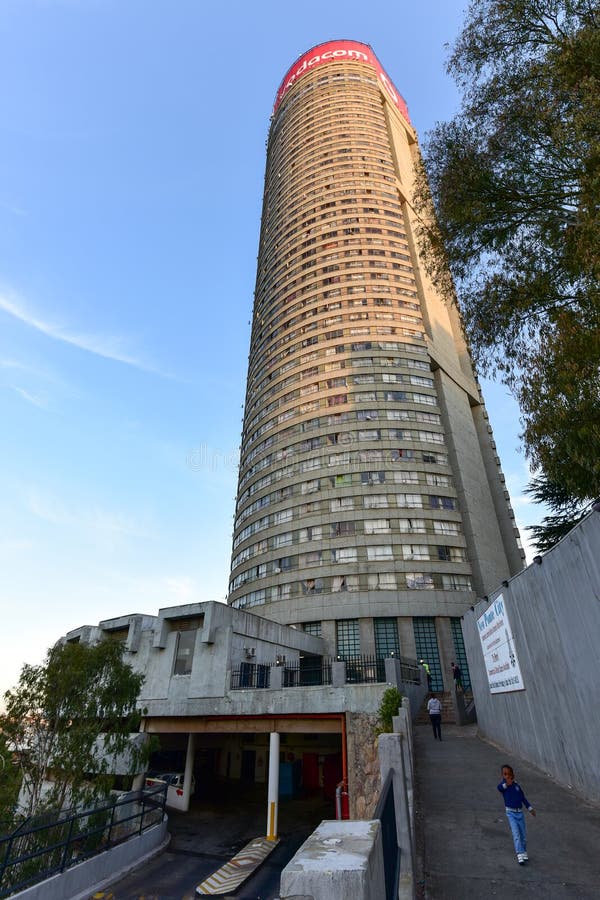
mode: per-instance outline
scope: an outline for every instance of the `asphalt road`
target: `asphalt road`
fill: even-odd
[[[172,813],[169,818],[169,827],[172,837],[169,849],[102,892],[90,896],[98,900],[197,900],[196,886],[230,859],[253,838],[264,834],[266,825],[266,789],[260,789],[241,796],[224,797],[210,804],[197,803],[188,815]],[[332,804],[325,804],[319,798],[280,802],[278,833],[281,842],[261,867],[235,892],[235,900],[274,900],[278,897],[281,871],[307,837],[324,818],[332,818]]]

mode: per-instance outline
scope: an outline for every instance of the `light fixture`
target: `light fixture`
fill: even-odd
[[[543,560],[542,556],[541,556],[538,555],[533,558],[533,562],[538,565],[541,565]]]
[[[503,580],[502,583],[503,587],[506,588],[510,585],[509,584],[508,580]]]

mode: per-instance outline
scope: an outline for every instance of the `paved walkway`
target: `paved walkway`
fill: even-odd
[[[600,895],[600,807],[583,801],[528,764],[486,743],[477,737],[476,726],[442,726],[442,742],[433,739],[431,726],[415,726],[415,746],[418,793],[417,809],[420,838],[419,858],[423,869],[420,896],[426,900],[529,900],[596,900]],[[502,799],[496,788],[500,780],[500,766],[505,762],[511,764],[537,814],[535,818],[527,814],[529,864],[522,867],[517,864]]]

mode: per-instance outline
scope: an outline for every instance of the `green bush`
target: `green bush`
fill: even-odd
[[[383,695],[381,703],[378,711],[378,715],[381,722],[381,726],[379,733],[393,732],[393,725],[392,718],[398,714],[398,710],[401,705],[403,695],[395,686],[387,689]]]

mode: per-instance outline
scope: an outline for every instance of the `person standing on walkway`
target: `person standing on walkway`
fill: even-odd
[[[463,691],[464,690],[462,682],[462,675],[460,667],[453,661],[451,664],[455,686],[455,689]]]
[[[426,661],[420,658],[420,664],[424,669],[426,673],[427,679],[428,690],[431,691],[432,687],[432,683],[430,667]]]
[[[535,811],[525,796],[521,787],[514,779],[514,772],[512,766],[504,764],[501,770],[502,780],[497,787],[498,791],[503,795],[506,813],[513,839],[516,854],[519,865],[523,865],[528,861],[525,818],[522,807],[524,806],[535,816]]]
[[[441,731],[441,717],[442,709],[440,700],[432,694],[427,704],[427,709],[433,729],[434,739],[442,740]]]

